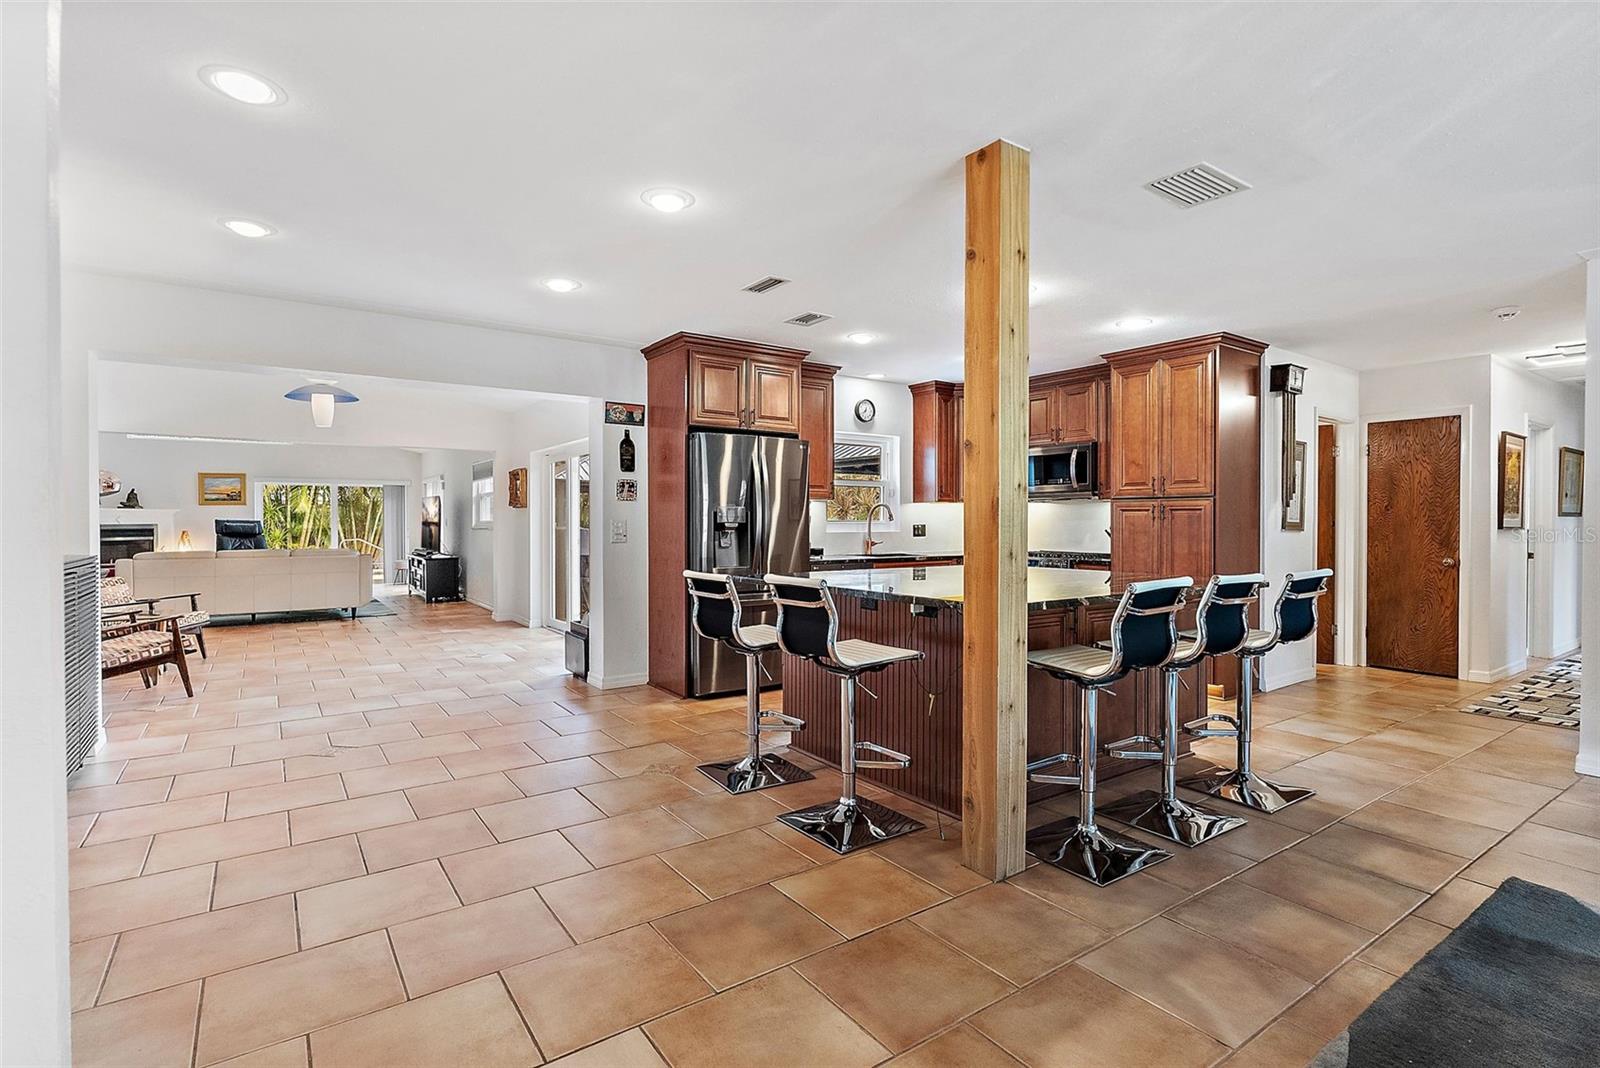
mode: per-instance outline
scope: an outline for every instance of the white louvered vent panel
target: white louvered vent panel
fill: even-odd
[[[806,312],[786,320],[786,323],[804,327],[812,326],[822,322],[830,320],[833,316],[822,313]]]
[[[1201,163],[1194,166],[1148,183],[1146,187],[1169,201],[1186,208],[1210,202],[1250,188],[1249,184],[1206,163]]]
[[[64,568],[64,669],[66,753],[66,771],[69,775],[78,768],[97,745],[100,732],[100,646],[99,561],[95,556],[67,557]]]

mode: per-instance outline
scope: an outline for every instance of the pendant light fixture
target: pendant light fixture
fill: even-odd
[[[314,425],[318,428],[327,429],[333,426],[335,404],[356,402],[360,399],[351,392],[337,387],[333,381],[323,380],[313,380],[308,385],[300,387],[285,394],[286,399],[309,402]]]

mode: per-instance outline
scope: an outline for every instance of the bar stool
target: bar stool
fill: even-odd
[[[1112,617],[1109,647],[1078,645],[1029,653],[1028,664],[1078,688],[1079,754],[1060,753],[1027,763],[1028,777],[1031,782],[1070,785],[1079,787],[1079,814],[1038,827],[1026,835],[1026,851],[1047,863],[1102,886],[1173,856],[1168,852],[1101,829],[1096,823],[1095,797],[1097,778],[1099,692],[1134,671],[1161,668],[1171,660],[1177,647],[1176,617],[1193,582],[1188,576],[1128,584]],[[1077,763],[1080,774],[1073,776],[1049,773],[1043,769],[1062,763]]]
[[[684,575],[691,598],[693,627],[702,637],[724,643],[746,658],[747,734],[748,752],[738,760],[698,765],[698,770],[731,793],[742,793],[815,778],[812,774],[779,756],[759,751],[762,731],[792,731],[804,727],[804,721],[775,712],[761,712],[758,675],[760,655],[777,646],[777,629],[767,624],[743,625],[741,618],[741,599],[733,576],[685,570]]]
[[[1127,751],[1132,740],[1107,746],[1119,756],[1161,760],[1162,782],[1160,791],[1144,790],[1105,805],[1103,815],[1191,848],[1245,824],[1244,818],[1213,812],[1177,797],[1176,772],[1180,726],[1177,721],[1180,673],[1210,657],[1237,653],[1245,644],[1249,633],[1247,610],[1256,600],[1267,579],[1261,574],[1213,576],[1204,589],[1195,615],[1196,629],[1179,633],[1182,643],[1167,664],[1161,668],[1164,687],[1164,716],[1159,753]]]
[[[1327,582],[1334,572],[1326,568],[1288,574],[1275,604],[1273,630],[1251,630],[1239,653],[1241,666],[1235,718],[1213,712],[1185,726],[1192,735],[1237,738],[1236,768],[1216,766],[1201,774],[1184,779],[1179,785],[1270,814],[1316,794],[1312,789],[1276,784],[1253,773],[1251,766],[1252,700],[1254,669],[1259,658],[1278,645],[1304,640],[1316,632],[1316,602],[1326,591]],[[1220,729],[1210,726],[1218,722],[1228,725]]]
[[[838,640],[838,611],[824,581],[774,574],[766,575],[778,607],[777,640],[786,653],[809,660],[841,680],[840,762],[843,784],[839,799],[779,815],[778,820],[841,854],[924,828],[919,821],[855,793],[857,768],[906,769],[912,758],[877,744],[856,741],[856,696],[859,677],[901,662],[922,660],[922,651],[888,646],[858,639]],[[861,759],[857,753],[863,751],[877,756]]]

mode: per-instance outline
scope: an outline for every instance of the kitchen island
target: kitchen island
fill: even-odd
[[[961,810],[962,566],[814,572],[832,590],[840,616],[840,636],[923,651],[925,658],[864,676],[857,711],[857,737],[911,755],[912,765],[906,770],[861,769],[860,778],[955,817]],[[1028,648],[1041,649],[1105,640],[1123,582],[1108,571],[1039,567],[1028,568]],[[799,658],[784,656],[783,711],[808,723],[793,736],[792,747],[837,767],[839,760],[839,679]],[[1075,711],[1063,703],[1071,698],[1066,685],[1030,669],[1028,684],[1028,757],[1077,750]],[[1159,732],[1161,715],[1159,673],[1145,672],[1146,678],[1125,678],[1107,691],[1100,702],[1100,738],[1105,741]],[[1204,712],[1205,665],[1184,672],[1179,722],[1198,718]],[[1099,766],[1102,779],[1135,770],[1142,762],[1102,757]],[[1030,801],[1064,792],[1060,786],[1029,786]],[[1064,714],[1074,719],[1063,737]]]

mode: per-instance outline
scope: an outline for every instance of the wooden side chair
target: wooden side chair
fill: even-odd
[[[100,590],[103,628],[113,620],[156,616],[156,604],[163,601],[188,599],[189,611],[178,614],[180,632],[194,638],[202,659],[208,658],[203,629],[209,622],[209,613],[198,608],[199,593],[180,593],[151,598],[137,598],[125,577],[111,576],[100,579]]]
[[[160,669],[168,663],[175,665],[187,695],[192,698],[194,694],[187,667],[184,638],[181,628],[181,616],[137,616],[102,624],[101,655],[102,679],[137,671],[142,675],[146,689],[158,682]]]

